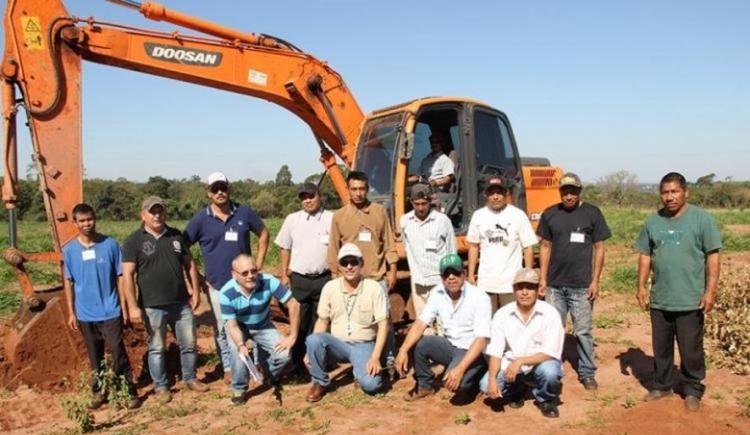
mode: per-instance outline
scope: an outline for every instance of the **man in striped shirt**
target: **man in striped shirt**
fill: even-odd
[[[252,362],[246,340],[251,339],[256,343],[257,359],[269,377],[270,384],[278,387],[279,377],[290,358],[289,353],[297,338],[299,322],[299,304],[292,296],[291,291],[271,275],[260,273],[252,256],[241,254],[232,261],[232,278],[222,288],[220,294],[220,302],[222,317],[226,324],[232,356],[232,404],[241,405],[246,401],[245,394],[248,384],[249,371],[243,360]],[[270,320],[269,306],[272,297],[276,298],[279,303],[285,305],[289,311],[290,325],[290,335],[282,336]]]
[[[415,318],[419,318],[425,305],[430,292],[435,286],[441,283],[440,272],[438,266],[442,258],[448,254],[456,253],[455,236],[451,221],[447,216],[431,207],[432,190],[430,186],[422,184],[417,184],[412,187],[410,194],[410,201],[414,209],[400,218],[400,229],[411,276],[411,298],[415,313]],[[432,326],[428,324],[427,334],[433,334]]]

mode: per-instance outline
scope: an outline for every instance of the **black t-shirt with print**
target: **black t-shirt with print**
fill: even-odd
[[[544,239],[552,242],[552,249],[548,274],[548,286],[555,287],[587,288],[590,284],[592,279],[593,260],[593,244],[611,238],[611,232],[599,208],[585,202],[573,210],[566,210],[561,203],[547,208],[543,213],[536,233]]]
[[[167,226],[165,232],[157,238],[148,232],[142,227],[130,235],[123,244],[122,261],[136,263],[137,284],[139,289],[138,304],[142,307],[155,307],[178,303],[186,303],[189,298],[182,264],[188,252],[181,232],[173,228]]]

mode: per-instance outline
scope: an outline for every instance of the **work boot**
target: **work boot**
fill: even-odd
[[[136,395],[132,395],[130,398],[129,403],[128,401],[127,409],[132,410],[139,409],[142,404],[142,402],[140,398]]]
[[[232,405],[238,406],[243,405],[246,401],[246,393],[243,391],[232,391],[231,398],[230,400]]]
[[[166,389],[164,389],[156,391],[155,396],[156,399],[159,404],[163,405],[168,403],[171,402],[172,398],[170,391]]]
[[[649,390],[648,394],[642,399],[647,402],[650,401],[660,400],[660,399],[671,396],[673,393],[672,389],[667,390],[653,390]]]
[[[308,402],[313,403],[320,401],[326,393],[327,388],[317,383],[313,382],[307,394],[306,399]]]
[[[524,405],[524,401],[523,396],[518,395],[520,396],[515,396],[509,397],[508,402],[508,406],[513,409],[519,409],[523,407]]]
[[[107,401],[106,397],[100,392],[95,392],[92,396],[91,402],[86,406],[90,410],[96,410],[102,407]]]
[[[209,390],[209,387],[201,382],[196,380],[192,380],[194,381],[190,381],[186,382],[186,387],[190,390],[201,393]]]
[[[684,405],[686,410],[690,412],[696,412],[700,410],[700,400],[697,396],[687,395],[685,399]]]
[[[581,379],[581,383],[584,387],[585,390],[590,391],[596,391],[598,388],[598,384],[596,380],[592,377],[587,377],[589,378],[585,378]]]
[[[540,408],[542,415],[548,418],[555,418],[559,417],[559,411],[557,405],[553,402],[545,402],[543,403],[539,403],[538,406]]]

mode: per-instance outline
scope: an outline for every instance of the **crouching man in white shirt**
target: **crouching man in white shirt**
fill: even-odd
[[[502,307],[494,316],[492,321],[490,342],[485,352],[489,355],[489,371],[480,381],[480,389],[490,399],[505,398],[511,408],[522,408],[526,384],[531,386],[535,402],[545,417],[555,418],[559,416],[557,405],[561,388],[562,368],[561,358],[564,339],[564,331],[556,309],[548,303],[537,299],[539,286],[539,273],[533,269],[521,269],[516,274],[513,281],[513,288],[516,302]]]

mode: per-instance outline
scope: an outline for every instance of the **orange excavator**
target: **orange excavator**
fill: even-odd
[[[429,136],[440,131],[448,140],[444,151],[457,163],[453,184],[440,193],[441,206],[454,222],[460,250],[466,250],[464,235],[472,212],[483,205],[483,186],[490,176],[501,175],[513,186],[513,201],[535,220],[546,206],[558,200],[556,188],[561,169],[536,162],[523,166],[507,115],[478,100],[451,97],[425,97],[364,114],[341,76],[324,62],[280,38],[230,29],[150,2],[140,3],[133,0],[108,0],[137,11],[150,20],[167,22],[192,32],[160,32],[70,15],[61,0],[7,0],[4,18],[5,46],[1,69],[2,79],[4,168],[2,198],[8,213],[10,244],[3,257],[12,267],[23,291],[22,302],[6,336],[4,358],[18,370],[20,379],[31,384],[39,370],[66,375],[84,360],[77,336],[64,327],[67,314],[59,287],[34,286],[25,265],[30,262],[53,262],[61,266],[61,247],[77,235],[70,216],[73,206],[82,201],[81,64],[84,60],[263,99],[286,108],[310,126],[326,172],[343,202],[347,200],[346,184],[338,160],[347,168],[365,172],[370,180],[370,199],[387,207],[395,223],[408,209],[409,174],[418,173],[422,159],[430,152]],[[15,206],[19,198],[16,137],[18,109],[26,111],[39,183],[55,251],[38,253],[23,252],[17,247]]]

